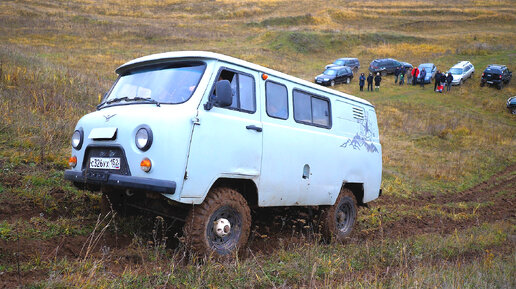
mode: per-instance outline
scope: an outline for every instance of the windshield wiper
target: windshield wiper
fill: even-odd
[[[127,101],[125,102],[132,101],[145,101],[147,102],[156,104],[159,108],[160,107],[160,103],[157,101],[153,99],[149,98],[138,97],[130,98],[126,96],[125,97],[117,98],[104,102],[98,105],[97,106],[97,110],[101,108],[103,105],[107,104],[111,104],[116,102]]]
[[[159,108],[160,107],[160,103],[157,101],[151,98],[137,97],[133,97],[135,98],[132,98],[125,101],[143,101],[156,104]]]
[[[97,104],[97,109],[101,109],[99,108],[106,104],[109,104],[122,101],[127,101],[130,99],[127,97],[123,97],[119,98],[115,98],[111,100],[101,103],[98,106]]]

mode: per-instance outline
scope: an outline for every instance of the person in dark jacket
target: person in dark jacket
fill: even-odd
[[[446,90],[449,91],[450,91],[452,82],[453,81],[453,77],[451,73],[448,73],[447,77],[446,78],[446,83],[447,87]]]
[[[363,87],[365,83],[366,77],[365,79],[364,73],[361,73],[361,74],[359,78],[359,83],[360,91],[363,91]]]
[[[435,73],[435,78],[434,91],[436,91],[438,86],[440,85],[442,81],[441,76],[442,76],[440,71],[437,71],[436,75]]]
[[[420,81],[420,85],[424,90],[425,79],[426,75],[426,71],[425,68],[423,68],[420,73],[419,76]]]
[[[372,73],[369,73],[369,76],[367,78],[367,83],[368,85],[367,90],[373,91],[373,78]]]
[[[398,78],[400,74],[401,71],[399,67],[398,66],[395,70],[394,74],[395,78],[395,84],[397,84],[398,80]]]
[[[375,91],[379,91],[380,87],[380,84],[382,79],[380,75],[380,73],[376,73],[378,74],[374,77],[375,85]]]

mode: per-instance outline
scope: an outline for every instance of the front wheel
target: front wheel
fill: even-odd
[[[322,222],[323,236],[328,240],[336,240],[337,242],[341,242],[351,235],[353,227],[355,223],[357,214],[357,202],[352,192],[348,189],[343,189],[340,193],[334,205],[331,206],[324,210],[322,214]]]
[[[242,248],[247,242],[249,236],[251,220],[250,210],[246,201],[241,194],[234,190],[229,188],[220,187],[211,190],[202,204],[192,208],[186,219],[184,230],[185,237],[187,244],[191,249],[200,254],[220,256],[228,255]]]
[[[512,108],[511,110],[511,114],[516,115],[516,108]]]

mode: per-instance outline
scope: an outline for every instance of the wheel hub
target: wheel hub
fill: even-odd
[[[227,219],[223,218],[219,218],[214,222],[213,231],[218,237],[224,237],[231,233],[231,225],[229,221]]]

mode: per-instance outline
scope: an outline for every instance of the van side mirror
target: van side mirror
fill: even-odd
[[[233,97],[232,95],[232,91],[230,83],[228,80],[219,80],[216,84],[215,92],[214,95],[210,96],[210,100],[204,105],[205,110],[211,110],[212,106],[222,107],[226,107],[231,106]]]

